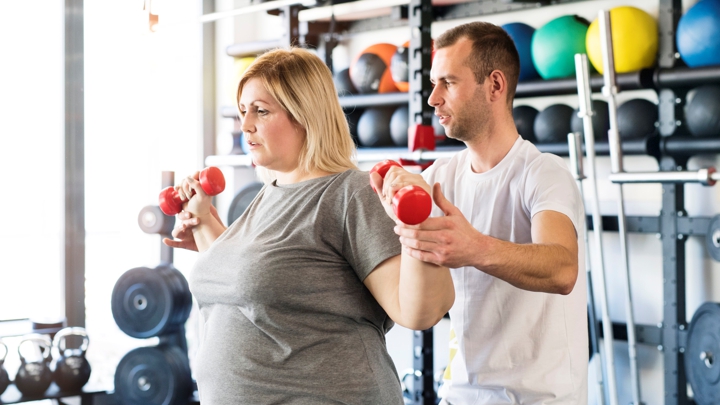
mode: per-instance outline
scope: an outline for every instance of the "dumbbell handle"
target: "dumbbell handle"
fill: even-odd
[[[426,220],[430,215],[432,208],[432,200],[429,194],[421,187],[414,185],[404,187],[397,191],[392,200],[393,210],[397,218],[402,222],[409,225],[416,225]],[[377,172],[380,176],[384,178],[389,169],[393,166],[403,167],[398,163],[391,160],[384,160],[373,167],[370,172]]]
[[[225,179],[220,169],[211,166],[201,171],[199,175],[200,184],[204,192],[208,195],[213,196],[222,192],[225,187]],[[182,205],[187,201],[180,198],[174,187],[167,187],[160,192],[159,199],[159,206],[164,213],[169,216],[173,216],[182,211]]]

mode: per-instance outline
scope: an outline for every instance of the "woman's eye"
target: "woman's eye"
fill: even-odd
[[[260,115],[266,115],[267,113],[267,111],[262,109],[258,109],[257,112]]]

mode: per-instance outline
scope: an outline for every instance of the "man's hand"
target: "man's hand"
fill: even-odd
[[[441,190],[440,184],[436,183],[433,188],[433,198],[437,206],[444,212],[445,216],[441,217],[429,218],[420,224],[412,226],[396,221],[395,233],[399,235],[403,247],[410,256],[423,261],[451,268],[457,268],[465,266],[474,266],[477,254],[482,251],[482,234],[469,223],[460,210],[446,199]]]

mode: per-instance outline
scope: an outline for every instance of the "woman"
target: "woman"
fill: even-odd
[[[204,321],[202,339],[196,358],[195,374],[203,404],[403,404],[400,387],[394,365],[386,350],[384,335],[394,322],[413,329],[426,329],[437,323],[454,302],[454,291],[448,269],[419,261],[404,254],[380,199],[371,189],[368,173],[359,171],[353,163],[354,146],[334,89],[331,73],[319,58],[302,48],[271,51],[256,59],[244,74],[238,86],[237,98],[242,128],[265,186],[240,218],[225,229],[195,176],[185,179],[177,189],[181,196],[189,198],[175,234],[180,240],[165,242],[174,247],[196,248],[201,253],[188,280]]]

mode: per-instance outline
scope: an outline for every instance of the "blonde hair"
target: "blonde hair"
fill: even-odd
[[[245,84],[251,79],[256,78],[260,79],[264,87],[298,125],[305,130],[306,136],[299,158],[299,167],[308,173],[317,170],[332,173],[338,173],[351,169],[356,169],[355,158],[355,146],[350,134],[347,121],[338,99],[331,72],[321,59],[307,50],[300,48],[272,50],[258,57],[248,68],[239,81],[236,98],[237,107]],[[273,171],[258,166],[258,174],[265,183],[273,181],[276,177]]]

